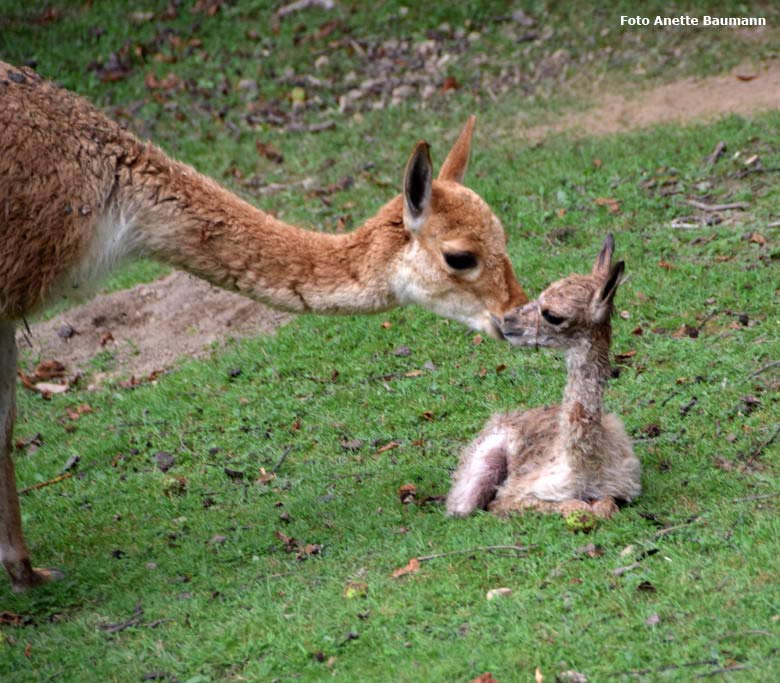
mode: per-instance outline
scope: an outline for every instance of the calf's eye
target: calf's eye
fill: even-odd
[[[549,323],[556,326],[562,324],[565,320],[565,318],[555,315],[546,309],[542,311],[542,317]]]
[[[475,254],[471,252],[445,252],[443,255],[448,266],[456,270],[467,270],[477,266],[477,258]]]

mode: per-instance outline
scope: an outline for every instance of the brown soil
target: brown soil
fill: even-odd
[[[538,141],[554,133],[571,132],[592,135],[606,135],[659,124],[684,123],[710,120],[728,114],[748,115],[772,109],[780,109],[780,62],[774,62],[761,68],[745,65],[728,74],[705,78],[688,78],[639,92],[632,96],[609,94],[599,97],[599,106],[584,112],[567,114],[552,123],[533,127],[520,131],[521,135],[532,141]]]
[[[203,356],[212,345],[230,339],[271,332],[292,317],[236,294],[221,290],[185,273],[176,272],[153,283],[140,285],[128,290],[99,296],[83,305],[71,309],[47,321],[32,325],[32,350],[20,332],[17,340],[23,356],[35,361],[39,359],[55,359],[65,364],[69,373],[92,371],[89,361],[101,351],[109,351],[115,358],[106,363],[108,372],[94,375],[98,381],[108,376],[135,376],[139,379],[155,371],[167,369],[179,359]],[[75,333],[67,339],[59,334],[69,325]]]
[[[270,332],[291,319],[290,315],[280,313],[235,294],[222,291],[183,273],[175,273],[156,282],[97,298],[52,319],[32,326],[33,348],[25,353],[25,357],[60,360],[70,372],[90,370],[88,362],[101,351],[110,350],[115,356],[108,374],[141,377],[151,372],[168,368],[179,358],[203,355],[210,346],[226,339]],[[523,130],[520,135],[536,141],[562,131],[604,135],[657,124],[705,120],[732,113],[747,115],[766,110],[780,108],[780,62],[758,69],[745,66],[726,75],[700,79],[686,79],[640,92],[633,96],[610,94],[601,97],[598,107],[585,112],[566,114],[553,123]],[[61,338],[57,333],[67,323],[78,333],[67,339]],[[23,350],[28,347],[20,334],[19,343]],[[113,340],[101,345],[109,331]]]

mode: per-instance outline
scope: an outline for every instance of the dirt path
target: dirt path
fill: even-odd
[[[595,109],[564,115],[552,123],[521,130],[518,134],[532,141],[538,141],[554,133],[571,132],[592,135],[606,135],[660,124],[683,123],[711,120],[727,114],[749,115],[772,109],[780,109],[780,61],[761,67],[741,67],[728,74],[705,78],[689,78],[641,91],[632,97],[616,94],[607,94],[598,98],[599,104]]]
[[[222,291],[183,273],[176,273],[156,282],[97,298],[43,323],[32,325],[33,350],[20,337],[19,342],[27,358],[55,359],[65,364],[70,372],[95,370],[88,362],[101,351],[113,352],[114,358],[105,369],[105,375],[143,376],[153,371],[168,368],[179,358],[203,355],[210,346],[231,337],[240,337],[271,332],[292,318],[234,294]],[[657,124],[706,120],[733,113],[747,115],[770,109],[780,109],[780,61],[758,69],[743,67],[725,75],[700,79],[686,79],[642,91],[631,97],[615,94],[601,95],[599,106],[588,111],[568,114],[549,124],[518,131],[520,136],[536,142],[554,133],[569,132],[605,135]],[[78,333],[65,340],[57,333],[68,324]],[[113,338],[104,344],[107,333]]]

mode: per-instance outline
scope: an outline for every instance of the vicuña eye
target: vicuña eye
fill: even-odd
[[[565,320],[565,318],[555,315],[546,309],[542,311],[542,316],[545,320],[551,324],[556,326],[562,324]]]
[[[477,266],[477,258],[475,254],[471,252],[451,252],[443,254],[446,263],[450,267],[456,270],[465,270],[473,268]]]

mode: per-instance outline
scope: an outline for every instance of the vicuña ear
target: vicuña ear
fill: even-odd
[[[430,156],[429,145],[423,141],[419,141],[416,146],[406,165],[403,188],[404,192],[404,222],[407,228],[414,232],[419,231],[425,221],[430,205],[432,181],[432,165]]]
[[[438,180],[453,181],[462,184],[467,169],[470,153],[471,142],[476,119],[475,115],[471,115],[467,121],[458,138],[449,153],[442,166],[438,175]]]
[[[615,294],[622,279],[625,267],[625,262],[621,260],[612,266],[609,271],[606,280],[598,292],[594,300],[592,315],[594,322],[601,323],[608,321],[612,311],[613,303]]]
[[[606,277],[609,272],[610,267],[615,245],[614,239],[612,234],[608,233],[604,241],[598,257],[596,259],[592,268],[592,274],[604,277]]]

